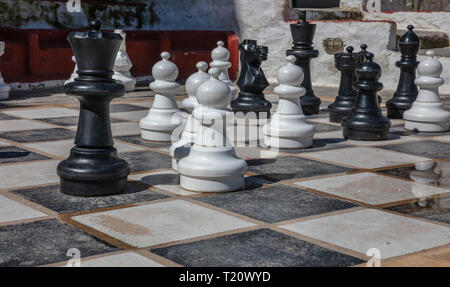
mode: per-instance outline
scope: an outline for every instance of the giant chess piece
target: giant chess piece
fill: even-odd
[[[199,85],[210,78],[209,74],[206,72],[208,68],[208,63],[201,61],[196,64],[197,72],[188,77],[185,84],[185,88],[189,98],[184,99],[182,103],[184,109],[191,113],[198,104],[196,97],[196,91]]]
[[[429,49],[426,53],[429,57],[418,65],[418,78],[414,81],[420,88],[417,99],[412,105],[411,109],[404,112],[403,116],[405,127],[408,130],[423,132],[441,132],[449,130],[450,112],[445,110],[439,96],[439,86],[443,85],[444,81],[440,76],[443,68],[441,63],[433,57],[435,52]]]
[[[9,85],[5,83],[0,71],[0,100],[5,100],[9,99],[9,95],[10,89]],[[1,57],[4,53],[5,47],[5,42],[0,42],[0,55]]]
[[[409,24],[408,31],[400,38],[399,47],[401,54],[401,61],[396,62],[396,66],[400,68],[400,77],[397,89],[392,99],[388,100],[386,103],[388,117],[394,119],[401,119],[405,110],[410,109],[412,104],[416,99],[418,92],[417,86],[414,82],[415,78],[416,68],[419,63],[416,56],[420,47],[420,38],[413,32],[414,26]]]
[[[194,118],[201,122],[200,133],[196,136],[194,144],[191,148],[189,155],[181,159],[178,163],[178,170],[180,174],[180,184],[182,188],[198,192],[224,192],[237,190],[244,186],[244,174],[248,168],[245,160],[237,157],[235,153],[234,147],[230,145],[226,136],[226,122],[225,118],[228,111],[227,107],[230,101],[231,93],[229,86],[225,83],[218,79],[221,70],[216,68],[212,68],[208,71],[212,78],[201,84],[197,90],[197,98],[199,105],[194,109],[193,114]]]
[[[80,102],[80,112],[77,132],[75,140],[75,146],[71,150],[69,158],[58,164],[57,172],[60,177],[60,189],[62,193],[87,196],[116,194],[126,191],[127,185],[127,177],[130,172],[130,168],[126,161],[118,157],[113,141],[110,120],[109,107],[111,100],[125,94],[124,86],[112,79],[114,62],[122,40],[121,34],[100,31],[101,22],[93,21],[89,24],[93,30],[88,32],[73,32],[67,37],[74,53],[78,67],[78,78],[73,82],[65,85],[65,92],[78,98]]]
[[[263,61],[267,60],[268,48],[265,46],[261,46],[257,45],[257,41],[248,39],[240,43],[238,47],[240,54],[241,71],[237,84],[240,90],[238,98],[231,102],[231,107],[234,113],[241,112],[246,115],[249,112],[254,112],[257,117],[268,118],[270,114],[271,103],[264,98],[263,90],[269,86],[269,84],[261,67],[260,67]]]
[[[265,136],[264,143],[268,146],[280,148],[304,148],[312,146],[314,131],[314,126],[307,123],[306,118],[302,112],[299,100],[299,96],[305,93],[305,89],[301,85],[304,75],[303,70],[299,67],[295,65],[296,58],[292,55],[287,56],[288,63],[280,68],[277,75],[279,85],[274,89],[274,93],[279,96],[279,103],[276,111],[272,116],[269,122],[263,128]]]
[[[178,75],[178,69],[175,64],[169,61],[170,55],[168,52],[162,52],[161,55],[162,60],[156,63],[152,68],[152,75],[156,81],[150,82],[150,88],[156,93],[152,107],[151,107],[147,116],[140,120],[140,125],[142,138],[146,140],[155,141],[170,142],[171,140],[173,131],[184,122],[175,98],[176,93],[179,89],[179,84],[175,82]]]
[[[383,88],[383,84],[377,81],[381,75],[381,69],[379,65],[373,61],[373,54],[369,52],[366,56],[367,60],[356,67],[356,74],[357,80],[354,84],[354,88],[358,90],[355,104],[350,115],[344,118],[341,123],[343,130],[343,134],[344,138],[354,140],[386,140],[388,137],[388,132],[391,125],[389,119],[383,116],[379,104],[377,96],[377,92]]]
[[[70,83],[75,81],[75,80],[78,76],[77,71],[78,69],[75,56],[72,56],[72,61],[75,62],[75,66],[70,78],[67,80],[66,80],[64,84],[66,85]]]
[[[229,85],[231,92],[231,101],[235,100],[237,93],[237,89],[232,83],[229,77],[228,70],[232,65],[229,61],[230,54],[229,50],[224,47],[224,41],[217,41],[217,47],[213,49],[211,53],[211,57],[213,61],[209,64],[211,68],[215,67],[220,69],[221,72],[218,78],[223,81]]]
[[[313,49],[313,40],[316,28],[316,24],[312,24],[306,21],[306,11],[302,11],[300,15],[300,21],[296,23],[290,24],[290,27],[294,45],[291,49],[286,51],[286,55],[294,55],[297,59],[296,64],[302,68],[304,72],[304,79],[301,86],[306,89],[306,93],[300,99],[301,106],[304,114],[307,115],[318,114],[321,101],[319,98],[314,95],[311,82],[310,63],[310,59],[318,57],[319,53],[318,50]]]
[[[341,76],[338,94],[334,102],[328,106],[329,118],[330,122],[340,123],[342,119],[350,114],[355,101],[357,92],[353,88],[353,84],[355,80],[355,72],[356,66],[366,57],[361,53],[353,53],[354,48],[351,45],[346,48],[347,53],[339,53],[334,55],[336,68],[341,72]]]
[[[191,112],[187,119],[182,132],[179,140],[173,143],[169,151],[172,158],[172,168],[177,171],[177,164],[180,159],[188,155],[191,147],[194,142],[196,136],[199,131],[200,123],[193,116]],[[205,62],[201,61],[196,64],[196,66],[199,71],[189,76],[185,83],[185,87],[188,94],[191,99],[189,102],[189,107],[192,103],[192,108],[195,108],[198,104],[196,97],[196,93],[199,86],[204,82],[210,79],[209,74],[205,72],[209,65]],[[183,100],[183,106],[185,103]],[[189,98],[185,99],[188,100]]]
[[[121,30],[114,30],[114,33],[120,34],[124,39],[117,55],[113,70],[114,70],[114,74],[113,79],[117,80],[120,83],[124,85],[127,92],[131,92],[135,90],[136,83],[136,79],[131,76],[130,70],[133,66],[129,57],[126,50],[126,33]]]

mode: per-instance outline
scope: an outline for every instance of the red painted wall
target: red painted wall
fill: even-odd
[[[153,64],[159,60],[161,51],[169,51],[172,55],[172,59],[179,68],[179,80],[184,80],[192,73],[196,71],[195,65],[197,61],[211,62],[210,53],[216,46],[216,41],[223,40],[230,51],[230,61],[232,65],[229,71],[230,77],[234,81],[237,77],[239,65],[238,39],[234,32],[222,31],[126,31],[127,37],[127,51],[134,66],[131,71],[133,76],[139,76],[150,75]],[[74,68],[74,64],[71,59],[73,53],[66,38],[71,30],[41,30],[0,28],[0,41],[6,41],[5,53],[0,59],[0,70],[6,82],[37,82],[47,80],[59,80],[69,78]]]

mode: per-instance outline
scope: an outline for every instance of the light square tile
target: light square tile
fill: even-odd
[[[81,267],[163,267],[165,266],[155,261],[136,253],[132,252],[127,252],[123,253],[104,256],[102,257],[84,260],[81,257]]]
[[[38,211],[6,197],[0,194],[0,221],[1,223],[5,222],[22,220],[27,219],[46,216],[47,215]]]
[[[65,108],[38,108],[36,109],[17,110],[9,111],[4,111],[3,113],[13,116],[16,116],[29,119],[52,118],[62,117],[77,116],[79,115],[79,111],[77,110]]]
[[[425,199],[434,195],[450,192],[448,190],[431,186],[372,173],[359,173],[357,174],[343,175],[320,179],[297,182],[294,184],[304,187],[313,189],[345,198],[373,205],[377,205],[417,198]]]
[[[376,248],[380,250],[381,258],[389,258],[436,247],[450,243],[450,228],[443,226],[393,214],[373,209],[365,209],[356,211],[303,221],[282,226],[281,227],[294,232],[319,240],[364,254],[371,248]]]
[[[112,132],[113,136],[133,135],[136,135],[141,133],[141,131],[139,127],[139,124],[135,122],[120,122],[122,123],[117,123],[111,124]]]
[[[74,140],[71,139],[69,140],[53,141],[24,144],[26,146],[54,156],[67,157],[70,155],[70,151],[74,144]],[[119,142],[116,141],[114,145],[118,152],[127,152],[141,150],[139,147]]]
[[[56,160],[49,161],[35,162],[23,164],[17,164],[4,166],[0,166],[0,172],[2,179],[0,182],[0,188],[15,188],[28,186],[35,185],[55,183],[59,182],[59,178],[56,172],[57,164],[60,162]]]
[[[449,136],[436,137],[434,138],[442,141],[450,142],[450,134]]]
[[[0,121],[0,132],[20,131],[24,130],[43,129],[53,128],[53,126],[46,124],[32,121],[28,120],[6,120],[4,121]]]
[[[131,121],[139,121],[146,116],[147,116],[148,112],[148,110],[140,110],[136,111],[131,111],[123,112],[111,113],[111,117],[118,118]]]
[[[359,168],[371,169],[417,162],[430,160],[428,158],[391,151],[369,147],[350,147],[334,150],[329,150],[307,153],[301,154],[313,159],[324,160],[339,164],[343,164]]]
[[[328,117],[321,117],[319,118],[314,118],[308,119],[309,121],[314,122],[325,124],[328,124],[337,126],[341,126],[340,123],[336,123],[330,122]]]
[[[73,217],[74,220],[79,222],[133,246],[141,248],[166,243],[228,231],[235,229],[253,226],[254,224],[245,221],[183,200],[175,200],[173,201],[163,202],[109,211],[78,216]]]
[[[1,141],[0,139],[0,147],[10,146],[12,144],[7,143],[9,142]]]

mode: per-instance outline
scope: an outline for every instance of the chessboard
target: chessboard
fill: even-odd
[[[114,100],[111,106],[111,122],[116,148],[132,169],[126,193],[112,196],[94,197],[79,197],[59,193],[59,178],[56,172],[57,164],[68,156],[76,135],[79,107],[76,103],[7,108],[0,111],[0,266],[66,266],[77,253],[81,258],[81,266],[364,266],[380,257],[382,266],[450,265],[450,133],[415,133],[404,130],[402,120],[391,120],[390,139],[384,141],[356,141],[343,139],[340,124],[330,123],[325,109],[319,115],[309,116],[307,121],[315,126],[314,146],[306,149],[270,150],[262,147],[236,146],[236,154],[248,162],[244,189],[235,192],[219,193],[196,193],[182,189],[178,183],[178,174],[171,168],[170,143],[144,141],[140,135],[139,120],[146,116],[153,102],[149,98]],[[424,167],[433,167],[427,174],[416,173]],[[323,100],[323,107],[330,103]]]

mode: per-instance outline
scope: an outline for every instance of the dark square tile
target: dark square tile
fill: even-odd
[[[391,126],[390,131],[390,133],[393,133],[398,134],[404,136],[411,136],[411,135],[423,137],[425,138],[430,137],[441,136],[450,135],[450,131],[446,132],[439,132],[435,133],[429,132],[430,133],[424,132],[416,132],[404,129],[404,125],[398,125],[396,126]]]
[[[400,152],[412,154],[425,157],[436,158],[443,159],[450,158],[450,144],[436,141],[427,140],[425,141],[415,142],[398,144],[392,145],[388,145],[378,146],[381,148]]]
[[[299,218],[309,216],[355,207],[355,204],[332,198],[281,184],[261,188],[233,193],[226,193],[202,197],[197,200],[243,215],[262,221],[271,223]]]
[[[406,215],[415,216],[428,219],[430,220],[434,220],[450,224],[450,197],[444,197],[440,198],[435,198],[426,200],[419,203],[418,202],[401,205],[387,208],[389,210],[395,211]]]
[[[347,255],[289,236],[274,231],[269,229],[263,229],[247,232],[223,236],[215,238],[150,250],[152,252],[169,259],[184,266],[191,267],[278,267],[335,266],[352,266],[363,262],[363,260]]]
[[[14,120],[19,118],[15,117],[14,117],[6,114],[0,113],[0,120]]]
[[[132,181],[128,182],[128,188],[127,192],[119,195],[90,197],[83,197],[67,195],[59,192],[59,185],[56,185],[18,190],[12,191],[12,192],[20,195],[29,200],[44,206],[59,213],[68,213],[80,211],[84,211],[101,208],[129,204],[166,198],[168,196],[147,189],[149,186],[143,183]]]
[[[53,129],[43,129],[37,130],[19,131],[0,133],[0,138],[3,138],[17,142],[23,143],[28,142],[37,142],[44,141],[61,140],[75,138],[76,132],[69,130],[61,128],[55,128]]]
[[[41,121],[52,124],[63,126],[77,126],[78,124],[78,116],[74,116],[72,117],[64,117],[54,118],[50,118],[38,119]],[[111,118],[111,123],[125,122],[123,120],[113,118]]]
[[[325,150],[335,149],[348,147],[348,145],[342,143],[346,143],[346,139],[342,138],[328,138],[324,139],[313,139],[313,146],[309,148],[299,149],[280,149],[280,152],[294,154],[307,152],[311,152]]]
[[[114,137],[117,139],[134,144],[143,146],[151,148],[160,148],[165,147],[169,148],[172,144],[169,142],[156,142],[144,140],[140,135],[136,135],[134,136],[120,136]]]
[[[110,111],[111,113],[120,112],[134,111],[141,110],[147,110],[147,108],[141,106],[126,104],[122,103],[120,104],[116,104],[112,103],[110,106]]]
[[[12,146],[8,146],[4,147],[0,147],[0,164],[4,164],[18,162],[25,162],[29,161],[40,160],[49,159],[49,157],[37,154],[33,152],[16,147]]]
[[[0,266],[34,266],[47,264],[69,260],[71,258],[66,255],[68,250],[72,248],[79,249],[82,257],[90,256],[120,250],[120,249],[90,235],[74,227],[64,223],[56,219],[50,219],[21,224],[2,226],[0,228]]]
[[[282,180],[294,178],[302,178],[320,175],[338,173],[354,170],[349,168],[334,165],[311,160],[288,155],[287,157],[280,157],[272,159],[259,159],[247,160],[248,170],[277,180]]]
[[[148,151],[142,151],[138,152],[121,153],[121,157],[129,163],[131,167],[131,172],[145,171],[154,169],[158,169],[171,168],[171,156],[167,155],[158,152]]]

